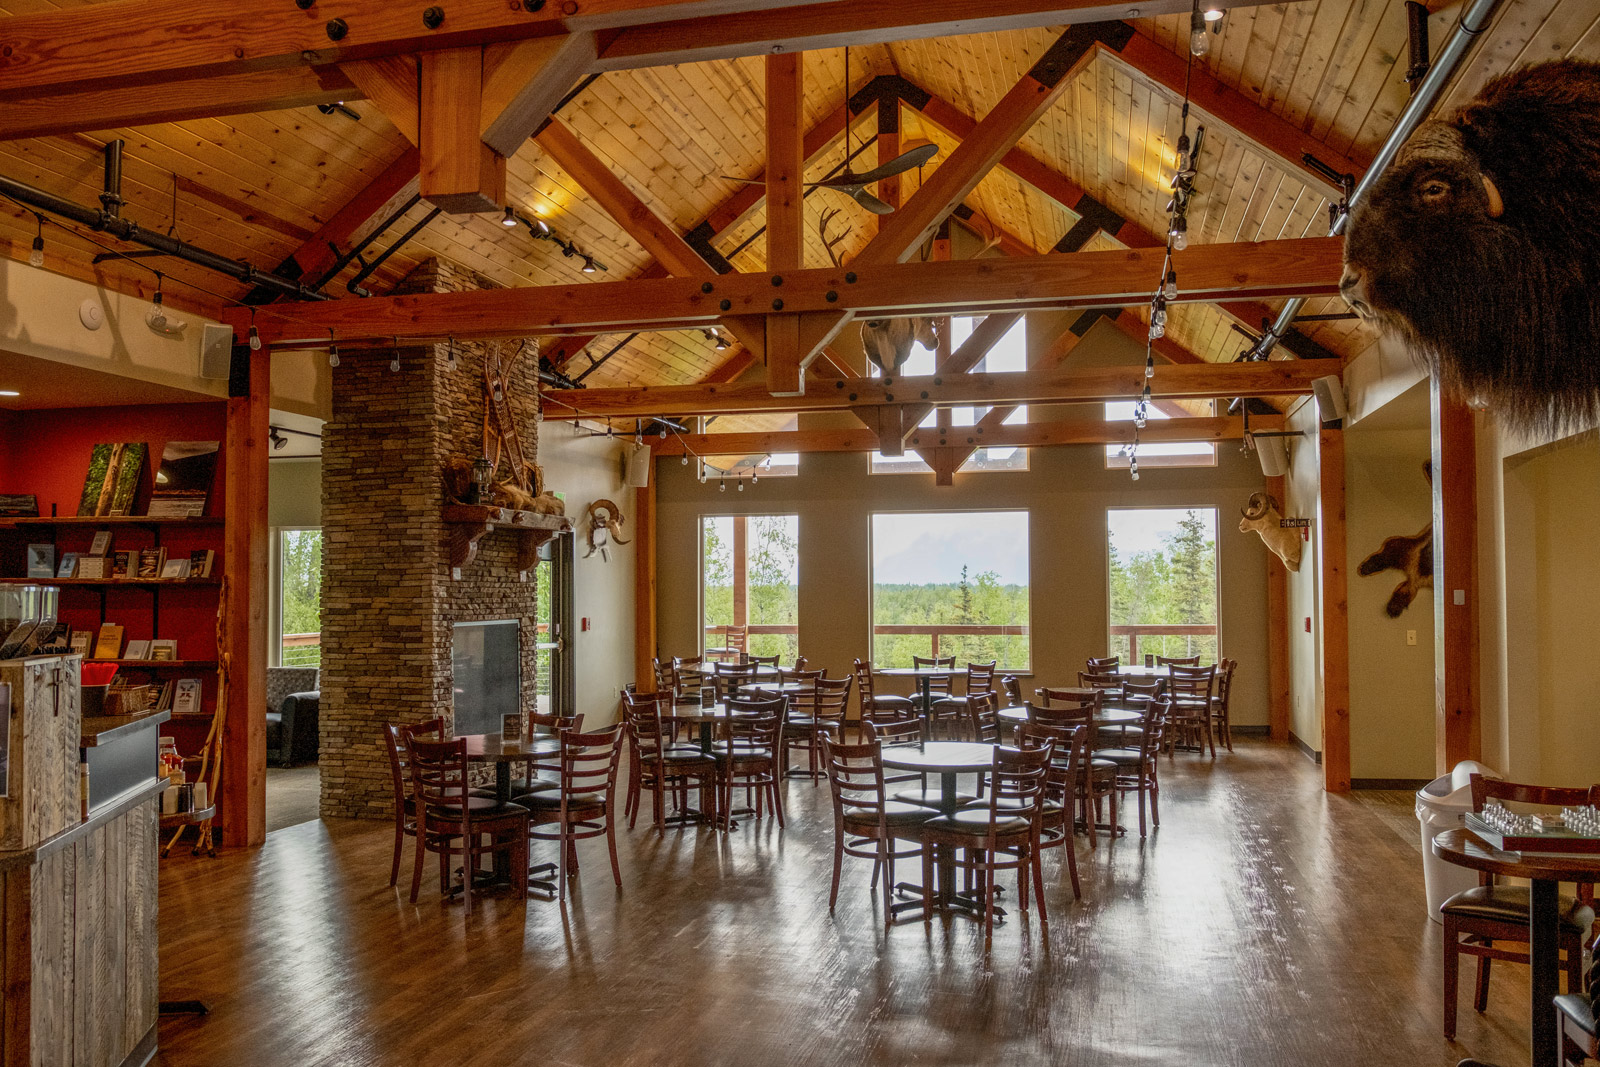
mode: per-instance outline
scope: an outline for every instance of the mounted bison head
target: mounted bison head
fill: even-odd
[[[1600,274],[1600,186],[1600,64],[1569,60],[1524,67],[1492,81],[1467,105],[1449,117],[1422,124],[1349,220],[1341,294],[1363,318],[1396,333],[1450,393],[1490,406],[1506,426],[1523,431],[1558,434],[1589,424],[1600,414]]]

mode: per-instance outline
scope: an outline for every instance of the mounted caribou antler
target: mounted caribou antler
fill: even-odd
[[[848,226],[836,236],[830,239],[827,232],[830,224],[840,212],[839,208],[823,210],[819,218],[818,227],[818,234],[833,265],[842,268],[842,264],[834,248],[851,233],[853,228]]]

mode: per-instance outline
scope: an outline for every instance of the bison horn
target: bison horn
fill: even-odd
[[[1438,119],[1422,123],[1400,150],[1396,163],[1402,164],[1416,158],[1440,158],[1454,160],[1462,160],[1468,156],[1462,133],[1458,128]]]
[[[1486,175],[1480,175],[1488,201],[1488,215],[1492,218],[1500,218],[1504,212],[1504,204],[1501,194],[1491,179]]]

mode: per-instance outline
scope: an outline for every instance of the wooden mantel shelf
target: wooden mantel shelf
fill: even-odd
[[[476,555],[479,543],[484,536],[497,530],[511,531],[518,539],[516,566],[522,578],[536,565],[539,548],[557,533],[571,529],[570,521],[565,517],[484,505],[446,504],[443,509],[443,519],[450,528],[450,562],[452,578],[460,579],[461,569],[472,562]]]

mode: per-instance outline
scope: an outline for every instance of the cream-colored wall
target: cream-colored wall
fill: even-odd
[[[319,527],[321,523],[321,459],[316,457],[270,460],[268,468],[268,526],[275,528]]]
[[[1323,705],[1319,553],[1320,513],[1320,480],[1316,438],[1319,422],[1314,401],[1305,400],[1292,407],[1285,422],[1285,430],[1301,432],[1302,436],[1289,439],[1290,468],[1285,480],[1286,500],[1280,502],[1285,517],[1311,517],[1314,521],[1310,540],[1304,543],[1299,570],[1288,574],[1289,727],[1294,737],[1317,753],[1322,750],[1322,717]]]
[[[169,309],[169,318],[187,323],[185,330],[171,335],[151,330],[144,321],[152,303],[7,259],[0,259],[0,349],[148,382],[225,398],[227,380],[201,378],[201,338],[205,324],[216,324],[203,316]],[[272,408],[319,418],[328,417],[331,392],[325,353],[305,351],[276,354],[272,362]],[[86,301],[98,305],[105,318],[98,330],[86,329],[80,318],[80,308]]]
[[[1426,588],[1398,618],[1389,618],[1384,608],[1401,575],[1393,569],[1363,578],[1356,567],[1391,535],[1413,535],[1431,521],[1431,490],[1421,471],[1430,449],[1429,429],[1374,430],[1358,424],[1346,432],[1346,492],[1349,624],[1351,777],[1358,779],[1429,779],[1433,777],[1435,737],[1433,658],[1434,642],[1433,592]],[[1399,403],[1420,403],[1422,418],[1427,418],[1427,391],[1424,385],[1419,398],[1410,394]],[[1415,644],[1407,644],[1407,631],[1415,632]]]
[[[588,429],[574,430],[569,424],[542,423],[537,458],[543,469],[546,489],[563,495],[568,515],[578,529],[574,586],[574,623],[578,630],[569,637],[575,661],[575,710],[584,714],[586,726],[606,725],[615,719],[620,688],[634,680],[634,616],[635,520],[634,491],[622,486],[618,459],[622,447],[619,440],[588,436]],[[627,520],[622,529],[630,544],[607,546],[608,562],[597,553],[586,559],[587,543],[580,527],[586,507],[597,498],[607,498],[619,505]],[[581,620],[587,618],[591,625],[588,631],[581,630]]]

